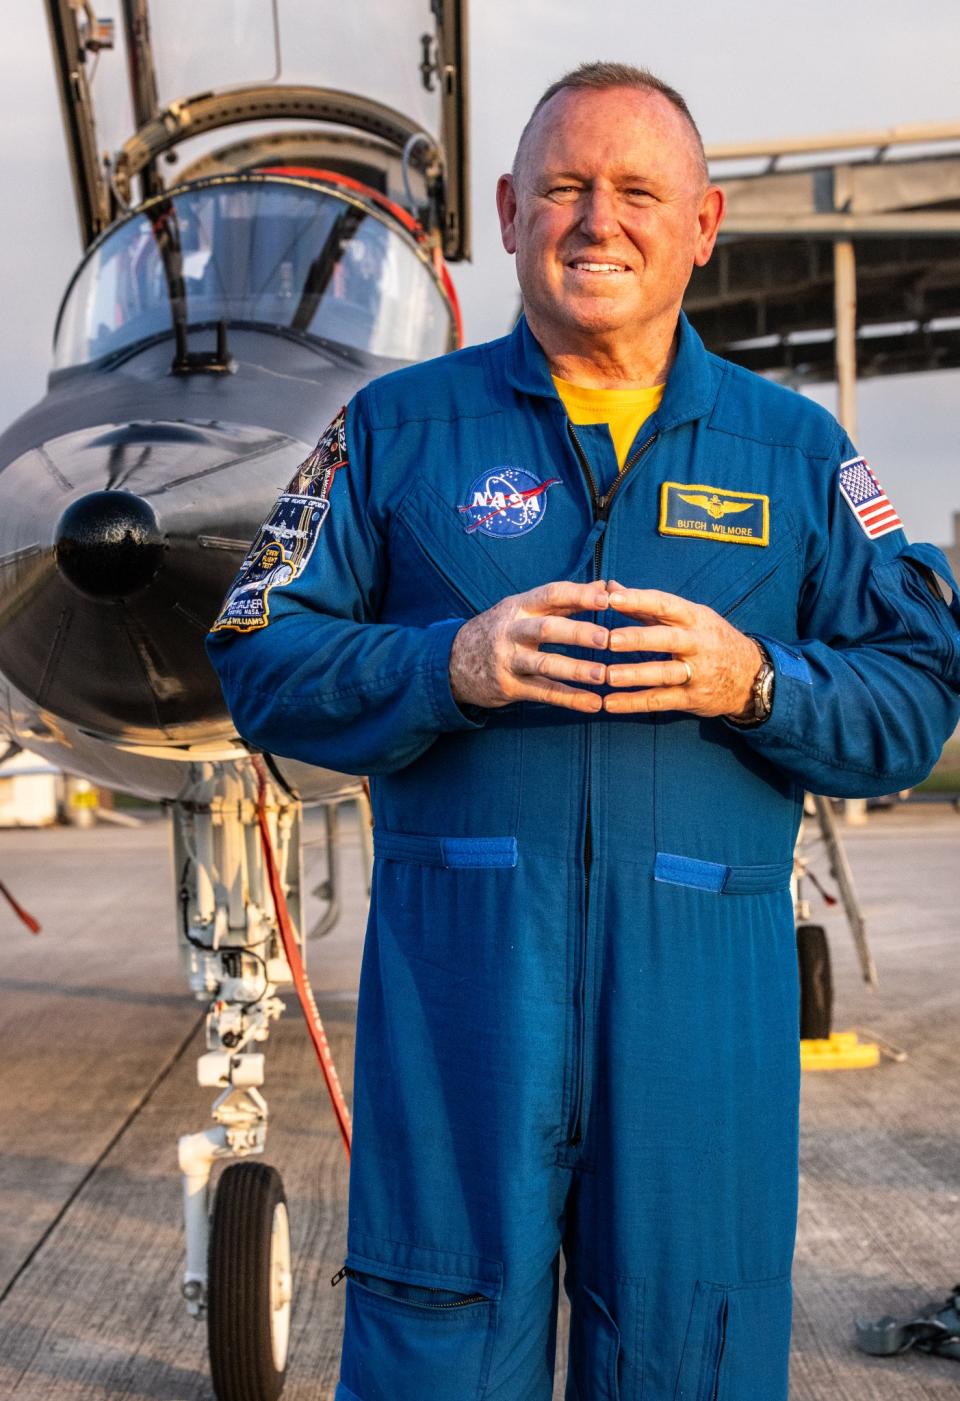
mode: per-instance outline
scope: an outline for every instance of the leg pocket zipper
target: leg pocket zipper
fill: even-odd
[[[423,1308],[442,1309],[458,1308],[490,1302],[488,1296],[478,1293],[463,1295],[435,1287],[396,1281],[363,1272],[345,1266],[331,1278],[331,1286],[335,1287],[345,1278],[349,1279],[372,1292],[386,1298],[397,1299]],[[423,1296],[438,1296],[433,1298]]]

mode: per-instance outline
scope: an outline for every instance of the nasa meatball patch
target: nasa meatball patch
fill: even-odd
[[[280,495],[269,518],[261,527],[229,591],[211,631],[230,630],[245,633],[265,627],[269,620],[269,595],[272,588],[285,585],[302,574],[313,552],[321,528],[330,508],[329,493],[336,471],[347,465],[345,430],[345,409],[341,409],[312,452],[298,468],[286,491]]]
[[[458,506],[465,533],[479,532],[496,539],[514,538],[528,533],[541,523],[546,513],[548,489],[559,482],[559,478],[553,477],[543,480],[526,469],[508,466],[492,468],[477,478],[469,489],[466,502]]]

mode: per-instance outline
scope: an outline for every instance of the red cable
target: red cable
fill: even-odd
[[[0,880],[0,895],[4,896],[14,912],[32,934],[38,934],[41,929],[40,923],[18,903],[4,883]]]
[[[266,806],[268,779],[262,760],[255,756],[253,762],[258,780],[257,817],[267,872],[284,951],[292,973],[295,987],[310,1037],[317,1055],[349,1160],[351,1150],[352,1130],[350,1113],[342,1089],[311,986],[305,969],[287,905],[277,865],[268,823]]]

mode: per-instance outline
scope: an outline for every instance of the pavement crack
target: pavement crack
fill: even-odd
[[[85,1188],[186,1053],[204,1023],[206,1013],[204,1009],[171,1055],[160,1069],[97,1156],[78,1180],[58,1210],[14,1272],[0,1293],[0,1307],[5,1302],[27,1270],[64,1219]]]

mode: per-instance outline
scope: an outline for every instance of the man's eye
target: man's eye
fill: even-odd
[[[579,193],[578,187],[571,185],[557,185],[549,188],[548,194],[552,196],[556,196],[575,195]]]

